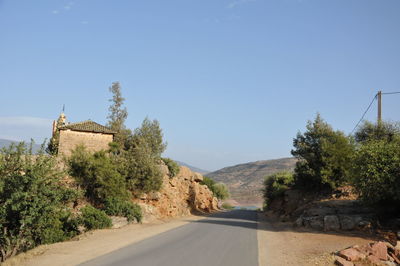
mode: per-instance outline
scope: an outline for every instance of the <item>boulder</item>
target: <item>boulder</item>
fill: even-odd
[[[388,249],[387,246],[384,242],[380,241],[380,242],[375,243],[371,245],[372,254],[377,258],[381,260],[387,260],[388,256],[387,251],[388,253]]]
[[[324,230],[327,231],[338,231],[340,229],[340,225],[339,218],[335,215],[329,215],[324,217]]]
[[[362,217],[360,216],[349,216],[345,215],[339,217],[340,221],[340,226],[342,230],[351,230],[355,229],[362,220]]]
[[[305,217],[304,219],[304,223],[306,227],[311,227],[312,229],[319,230],[323,230],[324,228],[324,222],[322,218],[323,217]]]
[[[343,250],[338,253],[339,256],[349,261],[355,261],[363,259],[367,258],[366,257],[366,255],[365,255],[354,248],[350,248]]]
[[[335,256],[335,264],[341,266],[354,266],[354,263],[351,262],[346,260],[341,257]]]
[[[112,228],[120,228],[126,226],[128,223],[128,221],[126,217],[114,216],[109,217],[111,218],[112,222]]]

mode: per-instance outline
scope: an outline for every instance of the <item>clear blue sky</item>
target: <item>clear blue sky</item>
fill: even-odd
[[[90,119],[100,123],[106,123],[110,95],[107,89],[114,80],[121,82],[129,113],[127,127],[136,128],[146,116],[160,121],[169,145],[165,155],[201,168],[212,170],[239,163],[290,156],[293,138],[299,130],[304,131],[306,121],[313,118],[317,112],[335,128],[350,133],[378,89],[385,91],[400,91],[400,0],[157,0],[127,1],[81,0],[0,0],[0,138],[23,139],[34,137],[37,141],[50,136],[51,120],[57,118],[64,103],[69,121],[74,122]],[[400,120],[400,94],[383,97],[383,119]],[[376,108],[374,104],[366,119],[375,120]]]

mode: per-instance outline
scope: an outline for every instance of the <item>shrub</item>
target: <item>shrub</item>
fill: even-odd
[[[230,196],[228,189],[226,185],[222,183],[216,183],[213,187],[213,192],[214,196],[221,200],[223,200],[229,198]]]
[[[104,205],[104,210],[108,215],[117,216],[123,216],[127,218],[129,222],[133,221],[135,219],[139,222],[141,222],[142,218],[142,212],[140,206],[131,202],[126,201],[119,198],[107,198]]]
[[[127,199],[128,195],[125,179],[117,169],[118,165],[113,161],[111,156],[109,156],[103,151],[92,154],[85,150],[84,146],[78,146],[72,153],[72,154],[67,161],[69,168],[69,173],[85,191],[85,196],[89,198],[94,203],[98,205],[102,204],[106,198],[113,197],[117,197]]]
[[[294,175],[295,185],[300,188],[315,190],[326,188],[333,189],[346,183],[349,178],[349,174],[352,164],[351,158],[354,152],[354,146],[352,140],[344,135],[342,131],[334,131],[318,114],[313,122],[309,121],[307,125],[307,130],[304,134],[298,133],[293,142],[294,148],[291,154],[299,159],[295,168]]]
[[[230,204],[225,202],[226,203],[224,203],[220,206],[224,209],[229,210],[233,210],[235,207]]]
[[[178,174],[180,170],[180,166],[173,160],[169,158],[162,158],[162,161],[167,165],[170,175],[170,177],[174,177]]]
[[[229,193],[228,189],[225,184],[221,183],[217,183],[212,179],[208,177],[204,176],[202,181],[201,184],[206,185],[216,198],[222,200],[229,198]]]
[[[23,143],[16,146],[12,145],[8,148],[0,150],[0,256],[2,261],[22,251],[25,251],[40,244],[48,244],[67,239],[77,234],[77,228],[72,226],[73,220],[67,205],[76,199],[77,194],[58,183],[62,176],[55,166],[56,162],[52,157],[44,155],[43,148],[39,151],[39,155],[32,155],[32,152],[26,150]]]
[[[104,211],[95,208],[89,205],[84,207],[81,210],[82,213],[80,219],[80,223],[84,225],[87,230],[99,229],[108,228],[112,226],[112,222],[111,220]]]
[[[263,189],[265,205],[267,206],[271,203],[273,199],[277,198],[283,195],[285,191],[289,189],[294,183],[293,173],[287,172],[280,172],[266,177],[264,183],[264,191]]]
[[[393,141],[389,142],[384,140],[372,140],[360,146],[356,152],[354,160],[353,177],[353,183],[361,198],[368,203],[375,204],[382,204],[387,205],[400,206],[400,141]]]

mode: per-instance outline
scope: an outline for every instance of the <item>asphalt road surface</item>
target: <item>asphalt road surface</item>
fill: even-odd
[[[217,213],[208,217],[160,234],[89,261],[81,265],[90,266],[109,265],[122,266],[126,265],[149,266],[258,266],[257,219],[257,212],[248,210],[233,210],[235,211]]]

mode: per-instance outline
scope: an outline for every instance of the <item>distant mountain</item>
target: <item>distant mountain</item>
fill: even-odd
[[[10,146],[12,143],[17,144],[19,143],[19,141],[15,141],[4,139],[0,139],[0,148],[2,148]],[[36,144],[34,144],[32,148],[33,153],[35,153],[40,150],[41,146],[42,145]],[[29,143],[25,142],[28,147],[29,147]]]
[[[198,173],[203,174],[203,175],[209,173],[210,171],[205,170],[189,165],[183,162],[177,161],[175,160],[179,165],[187,167],[191,170]]]
[[[224,168],[207,174],[207,176],[218,182],[222,182],[227,185],[231,193],[232,198],[240,203],[246,204],[247,203],[258,203],[262,202],[262,195],[263,181],[266,176],[282,171],[293,171],[297,158],[281,158],[283,159],[267,160],[246,163]]]

